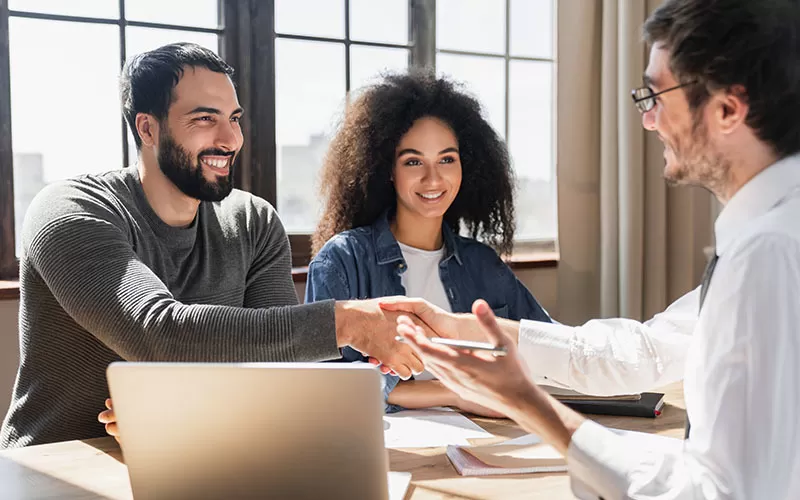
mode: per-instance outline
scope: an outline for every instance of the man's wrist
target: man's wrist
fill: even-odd
[[[542,396],[536,392],[542,390],[534,383],[529,381],[525,381],[506,393],[501,399],[501,403],[506,409],[508,416],[513,419],[517,416],[526,416],[539,415],[541,412],[541,407],[544,402]]]
[[[351,301],[335,301],[335,331],[337,346],[340,348],[347,346],[351,344],[350,332],[351,310],[349,306]]]
[[[574,433],[586,419],[581,415],[555,400],[534,383],[530,381],[530,386],[527,390],[519,389],[516,393],[516,397],[510,393],[504,401],[507,407],[506,413],[508,417],[514,420],[527,431],[540,436],[565,454]]]

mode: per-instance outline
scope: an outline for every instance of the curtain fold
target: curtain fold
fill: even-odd
[[[657,6],[659,0],[558,0],[557,157],[559,237],[559,320],[569,324],[578,324],[595,317],[623,317],[645,319],[662,310],[673,300],[698,284],[704,264],[703,248],[711,242],[712,214],[711,195],[697,188],[668,188],[663,178],[663,146],[654,134],[642,129],[640,115],[630,100],[630,89],[640,85],[647,59],[647,49],[641,38],[641,27],[648,14]]]

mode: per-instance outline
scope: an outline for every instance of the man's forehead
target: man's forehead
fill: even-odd
[[[660,44],[656,44],[651,48],[648,65],[644,74],[644,80],[647,85],[658,89],[670,87],[675,85],[676,80],[670,69],[670,52]]]
[[[193,108],[199,105],[218,108],[226,112],[230,112],[239,107],[238,100],[235,89],[228,75],[202,68],[186,67],[182,76],[173,90],[173,106]]]

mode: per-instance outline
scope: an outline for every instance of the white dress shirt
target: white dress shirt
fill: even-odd
[[[537,383],[566,387],[585,394],[604,395],[639,393],[683,379],[689,344],[698,319],[699,287],[679,298],[662,313],[643,323],[628,319],[592,320],[578,327],[522,320],[519,332],[519,352]]]
[[[574,493],[581,499],[654,499],[800,499],[800,271],[800,154],[775,163],[751,180],[732,197],[715,224],[718,260],[687,354],[684,387],[687,410],[693,427],[688,441],[674,440],[674,446],[655,445],[638,435],[619,435],[589,420],[574,433],[567,455]]]

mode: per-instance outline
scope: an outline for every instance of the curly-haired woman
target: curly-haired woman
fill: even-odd
[[[305,301],[357,299],[399,295],[419,296],[451,312],[468,312],[475,299],[485,298],[497,315],[511,319],[551,320],[547,314],[494,250],[476,237],[504,253],[510,252],[514,234],[514,181],[506,146],[482,116],[480,104],[449,81],[425,72],[388,75],[381,82],[363,90],[347,108],[343,121],[327,152],[320,184],[326,207],[311,242],[316,254],[309,267]],[[425,373],[414,380],[398,382],[397,377],[388,376],[384,391],[389,410],[447,405],[490,416],[491,411],[464,401]],[[361,354],[347,347],[342,354],[345,361],[365,361]],[[459,236],[460,229],[466,230],[470,237]]]

